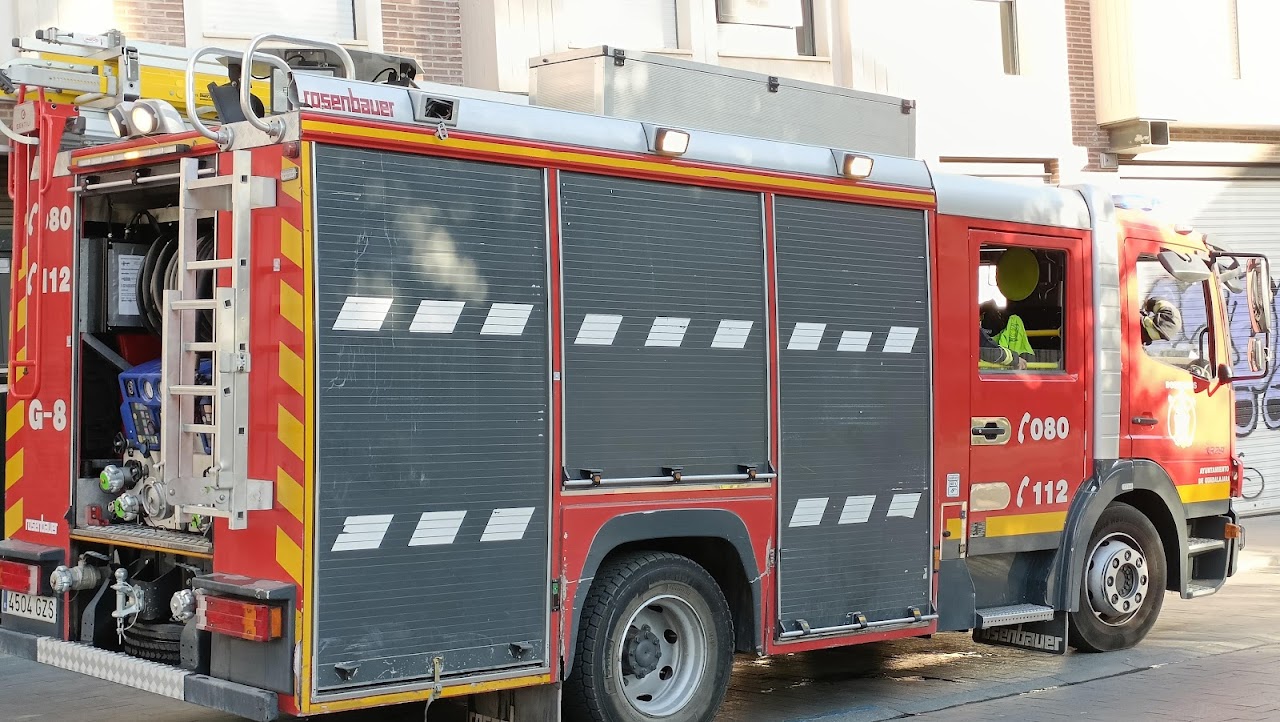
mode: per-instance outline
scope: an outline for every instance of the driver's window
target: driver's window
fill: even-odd
[[[1208,282],[1182,283],[1169,274],[1154,256],[1143,256],[1138,261],[1138,322],[1143,350],[1150,357],[1162,363],[1188,371],[1193,366],[1207,367],[1213,352],[1213,337],[1208,320]]]

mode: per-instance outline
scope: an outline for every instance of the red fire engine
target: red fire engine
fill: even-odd
[[[463,697],[479,719],[712,720],[724,695],[735,653],[768,655],[971,629],[976,640],[1055,652],[1127,649],[1152,629],[1167,590],[1188,598],[1214,593],[1233,572],[1242,532],[1231,506],[1242,476],[1233,448],[1231,382],[1267,373],[1272,292],[1265,257],[1223,252],[1197,233],[1160,224],[1091,187],[1025,187],[931,173],[922,161],[547,109],[414,82],[410,63],[379,84],[339,46],[262,35],[242,54],[202,48],[186,66],[184,117],[167,101],[137,97],[129,47],[116,35],[100,41],[50,32],[46,38],[90,48],[75,62],[108,66],[98,98],[69,103],[22,86],[12,130],[9,190],[17,207],[3,540],[0,544],[0,651],[258,720]],[[1253,340],[1232,348],[1223,306],[1231,301],[1251,308]],[[204,56],[227,59],[231,77],[195,88]],[[332,62],[318,72],[308,49],[321,49]],[[106,118],[119,139],[93,141]],[[273,39],[303,51],[258,51]]]

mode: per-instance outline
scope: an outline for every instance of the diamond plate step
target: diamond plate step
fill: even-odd
[[[213,547],[211,540],[198,534],[160,529],[139,524],[115,524],[110,526],[96,527],[83,527],[73,530],[72,536],[78,539],[120,543],[126,545],[173,552],[212,555]]]
[[[1196,581],[1193,580],[1187,584],[1188,598],[1194,598],[1206,596],[1213,594],[1218,590],[1218,585],[1215,583]]]
[[[1194,556],[1225,548],[1225,540],[1202,538],[1188,538],[1188,555]]]
[[[1023,623],[1052,620],[1056,612],[1052,607],[1029,604],[1018,604],[1006,606],[978,609],[977,614],[980,628],[985,629],[993,627],[1014,625]]]

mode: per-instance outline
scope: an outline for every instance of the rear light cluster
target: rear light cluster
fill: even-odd
[[[0,589],[8,591],[31,595],[38,594],[40,586],[40,566],[5,560],[0,560]]]
[[[1238,456],[1230,459],[1229,494],[1231,498],[1240,498],[1243,494],[1243,482],[1244,472],[1242,460]]]
[[[215,594],[202,590],[196,590],[195,620],[198,629],[252,641],[264,642],[279,638],[283,635],[283,608],[264,603],[245,600]]]

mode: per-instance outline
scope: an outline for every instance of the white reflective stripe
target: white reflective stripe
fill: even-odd
[[[612,345],[619,327],[623,319],[622,315],[596,314],[586,314],[574,343],[578,345]]]
[[[817,350],[825,331],[826,323],[819,323],[797,322],[795,325],[787,347],[788,350]]]
[[[449,334],[453,332],[465,304],[463,301],[425,300],[420,303],[409,330],[414,333],[426,333]]]
[[[914,518],[918,507],[921,493],[900,493],[894,495],[887,513],[886,517],[897,517]]]
[[[413,546],[452,544],[455,540],[466,513],[465,509],[457,511],[427,512],[422,514],[412,537],[408,545]]]
[[[883,348],[883,353],[911,353],[918,333],[918,328],[914,327],[899,327],[895,326],[890,328],[886,341]]]
[[[870,331],[844,331],[838,346],[837,351],[851,352],[866,352],[872,335]]]
[[[484,335],[501,335],[518,336],[522,334],[532,311],[534,304],[494,303],[489,312],[480,333]]]
[[[869,519],[876,499],[875,495],[847,496],[838,524],[866,523]]]
[[[715,336],[711,344],[711,348],[724,348],[743,349],[748,339],[754,322],[750,320],[742,320],[724,319],[720,321]]]
[[[646,347],[680,347],[691,319],[676,317],[657,317],[654,321],[645,343]]]
[[[528,526],[534,511],[534,507],[523,507],[521,508],[511,508],[495,509],[491,515],[480,542],[517,540],[522,538]]]
[[[830,497],[821,498],[803,498],[798,500],[788,525],[790,527],[799,527],[816,526],[820,524]]]
[[[334,325],[332,330],[379,330],[395,298],[377,297],[366,297],[352,296],[346,298]]]
[[[393,515],[370,515],[348,516],[345,521],[343,531],[336,540],[332,548],[333,552],[364,549],[375,549],[379,547],[393,519]]]

